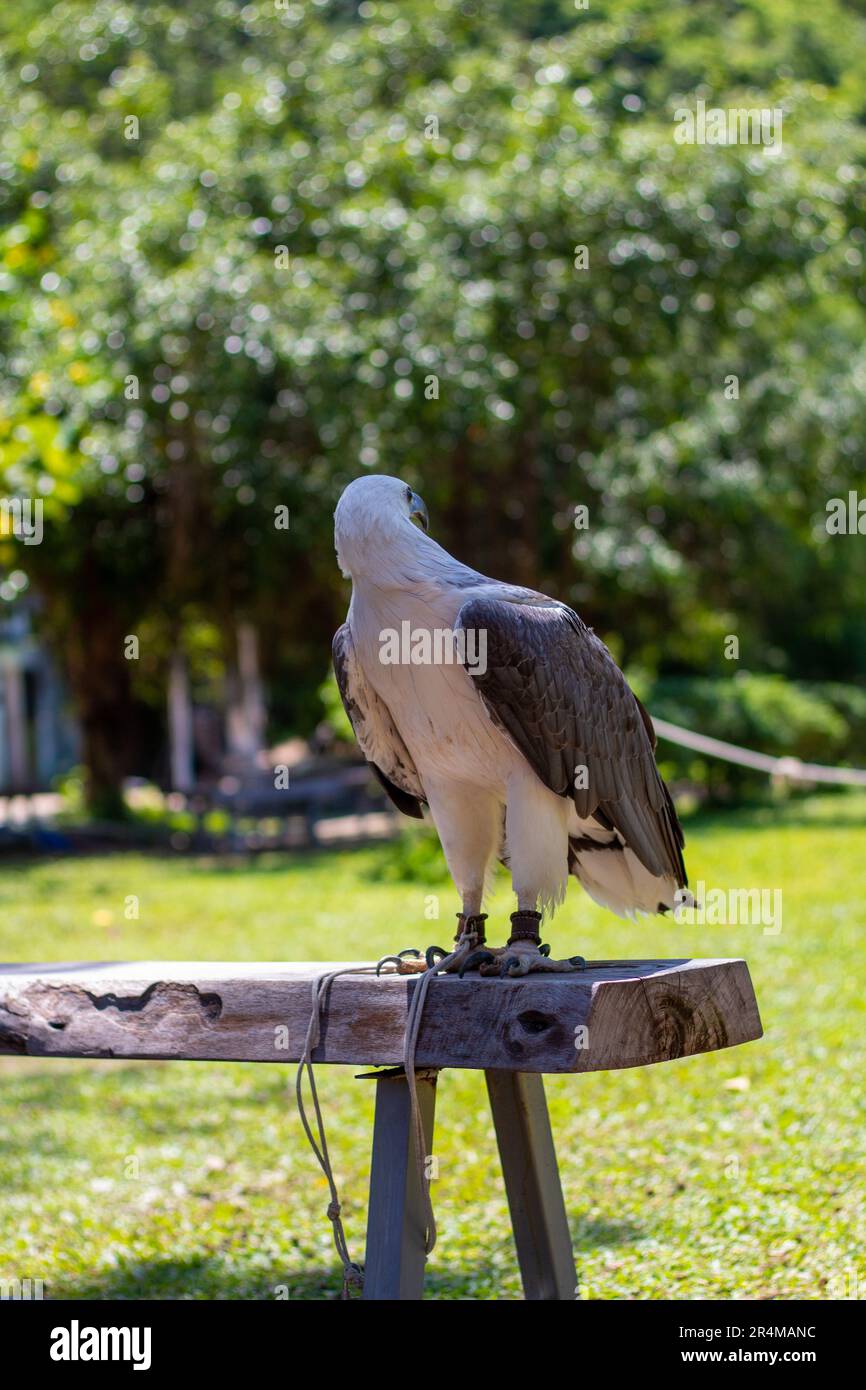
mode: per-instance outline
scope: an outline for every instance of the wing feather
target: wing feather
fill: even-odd
[[[486,633],[486,669],[481,674],[466,666],[489,713],[551,790],[572,800],[581,819],[592,817],[614,829],[652,875],[673,877],[680,887],[687,883],[682,853],[684,838],[671,797],[658,771],[654,756],[655,736],[650,717],[634,695],[604,644],[570,608],[543,600],[537,604],[474,596],[461,607],[456,626]],[[575,778],[580,766],[587,769],[586,779]]]
[[[335,635],[332,648],[334,669],[343,705],[364,755],[387,794],[401,812],[414,818],[423,819],[421,804],[427,801],[417,769],[385,703],[367,682],[355,651],[349,622],[340,627]]]

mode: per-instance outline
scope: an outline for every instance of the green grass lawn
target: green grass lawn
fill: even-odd
[[[823,1298],[866,1291],[866,1227],[862,1178],[864,1117],[863,893],[866,795],[822,798],[693,822],[688,831],[689,876],[710,886],[782,888],[783,929],[685,925],[659,917],[626,924],[592,905],[576,884],[547,934],[556,953],[606,957],[744,956],[750,965],[766,1032],[762,1042],[639,1070],[546,1080],[583,1295],[595,1298]],[[43,1278],[49,1298],[273,1298],[281,1285],[298,1299],[338,1297],[340,1280],[326,1215],[327,1191],[295,1115],[292,1065],[72,1062],[0,1058],[0,1278]],[[0,959],[363,959],[408,945],[449,944],[456,906],[440,862],[423,841],[234,865],[130,855],[33,863],[0,869]],[[428,1270],[428,1298],[520,1298],[521,1292],[482,1076],[453,1070],[440,1078],[436,1146],[441,1172],[433,1187],[440,1237]],[[352,1254],[362,1259],[374,1088],[345,1069],[321,1068],[319,1082]],[[510,900],[502,879],[490,908],[489,937],[503,940]],[[139,899],[138,921],[123,915],[131,894]],[[440,920],[427,920],[438,896]]]

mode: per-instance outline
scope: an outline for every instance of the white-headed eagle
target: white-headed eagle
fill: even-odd
[[[687,880],[682,856],[683,836],[673,803],[655,763],[653,725],[605,646],[571,608],[543,594],[488,578],[456,560],[427,534],[427,509],[409,485],[392,476],[361,476],[346,487],[335,511],[335,541],[340,568],[353,585],[347,620],[333,638],[334,667],[344,704],[362,751],[400,811],[419,818],[427,804],[462,904],[457,940],[466,946],[461,968],[508,974],[581,968],[582,957],[551,961],[538,935],[542,916],[563,901],[570,874],[577,878],[593,899],[621,915],[664,912],[681,902]],[[486,949],[482,903],[488,871],[497,856],[508,866],[517,900],[509,943],[498,950]]]

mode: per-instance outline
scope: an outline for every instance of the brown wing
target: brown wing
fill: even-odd
[[[367,682],[356,656],[349,624],[345,622],[335,635],[332,648],[334,669],[342,701],[360,746],[375,775],[396,807],[407,816],[423,819],[421,805],[426,800],[418,772],[386,705]]]
[[[687,883],[682,854],[683,834],[670,796],[655,764],[652,724],[602,641],[565,605],[538,605],[475,597],[461,607],[456,626],[486,633],[486,670],[481,675],[466,666],[491,717],[521,751],[542,781],[553,791],[572,800],[581,818],[593,816],[616,831],[652,875],[673,877],[680,887]],[[583,766],[588,770],[584,779],[575,776]]]

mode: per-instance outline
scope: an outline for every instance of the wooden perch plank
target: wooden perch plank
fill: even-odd
[[[416,1055],[417,1067],[452,1067],[552,1073],[595,1071],[643,1065],[740,1044],[761,1037],[762,1029],[748,968],[742,959],[602,961],[575,975],[536,975],[517,980],[437,977],[429,989]],[[300,1055],[310,1015],[312,980],[340,964],[144,962],[0,966],[0,1054],[71,1057],[212,1060],[293,1061]],[[331,987],[314,1061],[364,1066],[401,1064],[407,1006],[418,977],[340,977]]]

